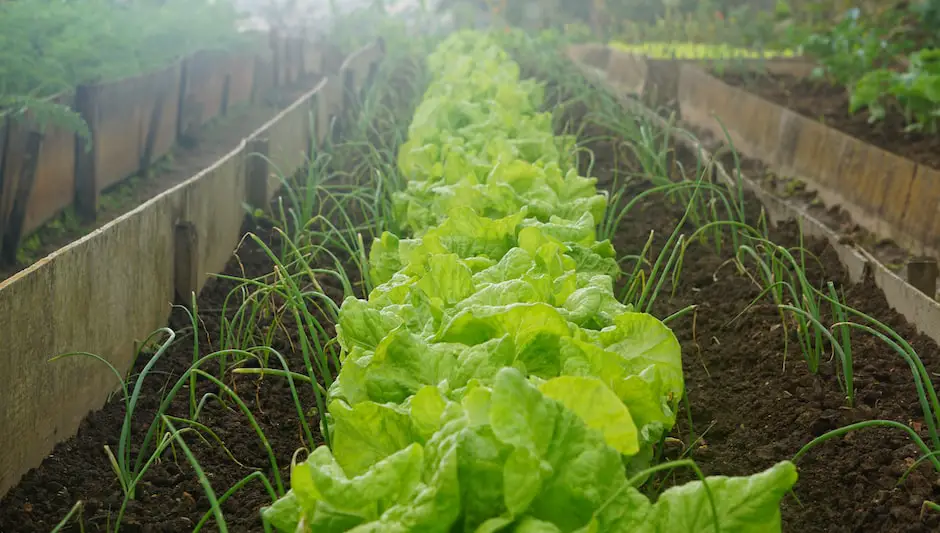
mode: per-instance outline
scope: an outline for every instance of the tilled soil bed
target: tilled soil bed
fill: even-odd
[[[84,532],[114,531],[113,519],[124,497],[102,447],[108,443],[114,451],[124,418],[124,405],[117,397],[100,410],[86,417],[76,436],[59,445],[39,468],[32,470],[0,503],[0,530],[4,532],[49,532],[79,499],[85,502],[83,514]],[[178,449],[176,459],[170,451],[145,476],[125,514],[121,531],[164,533],[191,531],[210,507],[193,470]],[[267,453],[244,415],[230,401],[227,408],[210,401],[198,421],[215,432],[233,457],[229,457],[218,443],[206,434],[208,444],[190,436],[186,439],[219,496],[257,468],[273,481]],[[274,451],[282,478],[287,484],[293,452],[303,446],[300,420],[285,378],[226,374],[226,381],[249,406]],[[179,334],[176,341],[160,359],[149,378],[145,380],[133,425],[133,443],[140,443],[166,391],[193,363],[192,329],[187,314],[178,310],[172,315],[168,326]],[[198,299],[201,356],[217,350],[221,327],[220,314],[228,293],[238,285],[235,281],[212,279]],[[259,509],[272,501],[260,483],[254,480],[222,505],[229,531],[262,531]],[[273,271],[273,264],[261,248],[248,239],[223,274],[249,278],[266,275]],[[272,346],[281,353],[295,370],[304,366],[296,341],[282,333],[275,336]],[[325,276],[319,280],[326,293],[339,303],[344,292],[335,279]],[[176,397],[167,413],[187,416],[189,395],[183,390]],[[255,231],[275,248],[278,240],[269,229],[253,227],[246,222],[245,231]],[[316,405],[310,387],[296,385],[305,407]],[[199,383],[197,398],[219,389],[206,382]],[[135,375],[149,361],[149,354],[142,354],[134,369]],[[312,417],[308,420],[312,430],[317,431],[319,419]],[[217,531],[214,521],[209,520],[203,531]],[[75,520],[65,531],[81,531]],[[332,325],[323,317],[320,321],[332,332]],[[203,367],[211,372],[219,366],[213,363]]]
[[[725,72],[721,75],[713,73],[730,85],[741,88],[772,102],[795,111],[808,118],[820,121],[829,126],[876,146],[919,163],[940,169],[940,136],[927,133],[905,131],[906,125],[901,115],[896,112],[889,112],[884,120],[869,124],[869,114],[865,109],[853,114],[849,114],[849,95],[844,87],[832,85],[825,81],[770,73],[748,74]]]
[[[706,475],[749,475],[791,458],[807,443],[826,432],[857,422],[876,419],[894,420],[921,429],[924,421],[909,368],[900,356],[874,337],[852,333],[855,368],[856,406],[848,409],[837,377],[838,367],[833,361],[823,362],[818,375],[811,374],[800,353],[797,339],[791,326],[788,353],[784,352],[784,336],[779,313],[767,296],[751,306],[761,290],[727,261],[733,252],[726,243],[724,255],[717,255],[713,246],[694,245],[689,248],[673,295],[664,289],[653,312],[663,318],[694,303],[698,310],[670,323],[682,346],[689,412],[683,406],[673,435],[683,446],[666,451],[674,459],[684,453],[696,461]],[[922,502],[940,497],[940,478],[925,461],[899,486],[898,481],[921,455],[905,433],[886,429],[867,429],[829,440],[808,453],[798,463],[800,477],[794,492],[783,504],[783,531],[796,533],[881,532],[928,532],[940,529],[940,517],[928,512],[921,518]],[[829,279],[845,289],[847,303],[892,327],[914,346],[929,371],[940,370],[940,351],[935,343],[918,332],[887,304],[881,291],[871,282],[849,285],[834,250],[825,242],[807,238],[803,245],[820,259],[808,266],[808,278],[822,287]],[[656,236],[652,258],[682,217],[684,207],[663,201],[662,197],[649,197],[623,220],[613,244],[621,255],[640,251],[653,230]],[[594,143],[595,172],[603,185],[610,177],[615,159],[611,143]],[[771,238],[779,245],[798,246],[799,234],[795,224],[784,224],[772,231]],[[684,472],[654,481],[649,489],[691,480],[694,476]],[[690,152],[678,151],[687,168],[696,168]],[[755,197],[745,199],[752,214],[760,208]],[[681,232],[689,235],[696,229],[689,223]],[[636,192],[648,186],[636,184]]]

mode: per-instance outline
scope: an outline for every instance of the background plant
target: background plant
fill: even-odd
[[[850,85],[858,80],[871,70],[891,64],[897,56],[910,48],[911,43],[899,38],[893,28],[903,15],[897,13],[877,18],[866,17],[860,9],[852,8],[845,13],[837,24],[824,31],[808,35],[802,43],[805,54],[819,61],[820,65],[815,74],[820,77],[825,76],[834,82],[843,85]]]
[[[870,122],[881,121],[890,112],[902,114],[908,126],[907,130],[921,130],[927,133],[937,133],[937,122],[940,117],[940,51],[932,49],[926,49],[913,53],[910,57],[907,70],[903,72],[882,68],[868,72],[856,83],[852,92],[849,111],[853,113],[867,107]]]
[[[0,114],[7,113],[16,119],[33,110],[42,123],[49,123],[86,133],[85,127],[78,116],[64,107],[44,99],[62,91],[72,90],[76,85],[116,80],[162,68],[197,50],[238,47],[251,42],[251,38],[237,30],[238,16],[230,2],[167,0],[163,2],[131,2],[118,4],[109,0],[66,1],[56,0],[0,1]]]

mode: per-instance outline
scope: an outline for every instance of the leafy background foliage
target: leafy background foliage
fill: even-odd
[[[228,1],[182,0],[116,2],[112,0],[17,0],[0,3],[0,112],[20,116],[27,110],[34,110],[41,121],[81,130],[83,125],[75,114],[63,107],[43,99],[81,84],[111,81],[159,69],[199,49],[228,48],[245,44],[249,39],[236,30],[237,13]]]

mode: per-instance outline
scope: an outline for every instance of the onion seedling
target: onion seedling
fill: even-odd
[[[707,189],[696,185],[692,191],[691,196],[684,212],[653,263],[648,273],[643,273],[643,282],[637,284],[637,270],[627,281],[627,288],[621,300],[626,304],[632,304],[634,308],[642,312],[650,312],[667,277],[671,275],[674,289],[678,284],[678,279],[682,269],[682,260],[685,250],[685,236],[679,234],[689,217],[700,191]],[[702,186],[706,174],[702,173],[694,183]],[[647,249],[649,249],[653,234],[644,249],[644,258]],[[642,262],[637,262],[637,267],[641,266]]]
[[[253,472],[237,482],[220,497],[215,504],[211,506],[209,511],[207,511],[193,529],[193,533],[198,533],[203,528],[210,518],[216,515],[221,515],[221,505],[249,483],[255,480],[261,483],[273,503],[279,497],[268,480],[261,472]]]
[[[839,334],[838,344],[840,348],[839,353],[841,357],[842,380],[849,407],[854,406],[854,366],[852,352],[850,328],[847,324],[848,318],[846,310],[847,306],[843,289],[841,294],[837,292],[833,283],[830,280],[827,284],[833,318],[836,324],[832,327],[833,333]]]
[[[85,532],[84,522],[83,518],[84,504],[83,500],[78,500],[71,508],[64,518],[52,529],[50,533],[58,533],[63,530],[74,517],[78,524],[79,530],[81,533]]]
[[[895,421],[889,420],[869,420],[848,425],[828,432],[814,439],[802,447],[791,460],[796,463],[811,450],[817,446],[827,441],[847,434],[858,430],[879,427],[885,427],[897,429],[908,434],[916,446],[925,454],[924,457],[931,462],[937,472],[940,472],[940,460],[937,459],[936,454],[920,437],[915,430],[911,427]]]
[[[57,361],[68,357],[79,356],[92,358],[106,365],[117,378],[121,386],[125,408],[125,414],[118,442],[118,449],[116,454],[112,453],[110,446],[105,445],[105,450],[125,495],[126,499],[134,499],[135,481],[141,472],[142,459],[153,452],[148,447],[148,438],[138,450],[138,457],[136,461],[131,461],[132,449],[131,440],[132,421],[145,379],[151,372],[158,361],[175,340],[177,334],[168,328],[161,328],[150,335],[141,345],[146,345],[152,340],[161,335],[166,335],[166,338],[138,375],[135,381],[133,391],[128,390],[129,380],[125,380],[122,375],[112,363],[100,356],[85,352],[71,352],[54,357],[49,361]]]
[[[934,449],[940,451],[940,435],[938,435],[938,425],[940,425],[940,404],[938,404],[937,394],[930,375],[912,346],[895,332],[880,322],[857,310],[847,306],[843,308],[849,313],[866,319],[878,329],[868,325],[851,322],[845,322],[837,325],[860,329],[873,335],[884,342],[908,364],[914,380],[919,402],[921,406]]]
[[[174,426],[169,418],[163,415],[163,421],[166,426],[170,428],[171,434],[183,451],[187,459],[194,470],[208,500],[214,516],[219,533],[227,533],[228,528],[214,491],[210,483],[201,466]]]
[[[193,431],[202,441],[209,442],[200,432],[205,431],[226,450],[230,458],[235,459],[214,432],[196,420],[179,418],[168,414],[169,407],[182,388],[191,382],[192,376],[209,381],[237,405],[255,431],[268,454],[271,468],[279,494],[284,494],[284,487],[275,455],[260,426],[247,406],[232,389],[215,376],[201,369],[205,363],[234,355],[251,356],[250,352],[231,350],[217,352],[201,357],[182,375],[164,396],[139,446],[135,460],[131,460],[130,428],[143,381],[151,372],[154,366],[175,338],[175,333],[165,327],[152,334],[150,338],[163,333],[169,333],[169,338],[161,345],[161,349],[150,359],[136,381],[134,391],[128,396],[128,383],[121,379],[121,386],[125,393],[125,420],[119,440],[118,454],[112,453],[109,446],[104,447],[124,493],[123,501],[115,519],[115,533],[120,527],[124,513],[130,500],[134,499],[136,487],[148,470],[163,454],[170,445],[179,445],[189,458],[188,448],[181,444],[180,433]],[[82,352],[59,355],[53,360],[78,355],[89,357],[104,363],[120,378],[120,374],[112,364],[100,356]],[[288,378],[290,388],[299,406],[299,400],[292,379]],[[210,393],[197,406],[196,415],[201,411],[207,397],[220,397]],[[177,430],[172,421],[185,423],[190,426]],[[285,367],[287,363],[284,357],[267,347],[277,356]],[[171,429],[165,433],[163,427]],[[164,435],[157,439],[157,433]]]

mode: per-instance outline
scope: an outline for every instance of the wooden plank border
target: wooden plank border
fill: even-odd
[[[841,235],[804,209],[766,191],[757,183],[746,176],[741,176],[744,186],[755,194],[764,207],[772,223],[794,220],[798,222],[805,234],[827,240],[836,253],[852,281],[857,282],[868,276],[882,290],[889,305],[897,311],[921,333],[940,343],[940,303],[919,290],[893,272],[866,250],[843,241]],[[614,94],[622,106],[644,116],[661,127],[668,128],[666,121],[642,103],[621,91],[607,80],[605,72],[589,65],[574,62],[590,82]],[[683,130],[673,128],[677,141],[699,154],[701,160],[714,162],[715,171],[720,179],[730,186],[735,186],[736,182],[699,141]]]
[[[185,292],[200,292],[211,273],[221,271],[240,241],[247,191],[246,138],[236,148],[188,180],[160,194],[82,238],[58,250],[0,284],[0,362],[5,378],[0,385],[0,466],[0,496],[4,495],[28,470],[39,465],[56,444],[72,436],[87,413],[101,407],[116,386],[113,375],[99,363],[78,356],[50,363],[49,357],[71,351],[86,351],[101,355],[123,372],[130,370],[138,342],[165,325],[173,302],[186,301]],[[328,84],[326,80],[252,134],[248,139],[271,138],[271,133],[289,123],[289,131],[300,122],[295,117],[320,110],[317,93]],[[303,165],[307,159],[284,159],[288,164]],[[311,129],[298,143],[305,143],[314,133]]]

